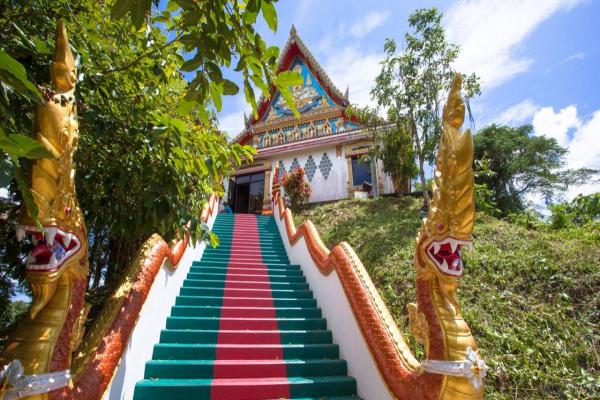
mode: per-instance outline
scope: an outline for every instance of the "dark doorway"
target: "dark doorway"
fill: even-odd
[[[235,184],[232,190],[234,205],[233,209],[235,213],[254,214],[263,212],[262,211],[264,192],[264,173],[258,173],[256,174],[237,176],[235,180]]]

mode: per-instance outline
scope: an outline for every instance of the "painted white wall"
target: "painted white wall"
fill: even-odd
[[[199,261],[207,244],[198,242],[195,246],[189,245],[181,259],[177,269],[171,271],[164,266],[160,268],[144,304],[112,380],[104,395],[103,400],[129,400],[133,398],[135,384],[144,378],[145,363],[151,359],[154,345],[159,342],[161,330],[166,327],[166,320],[169,315],[185,279],[191,267],[193,261]],[[217,215],[216,210],[206,223],[211,230]]]
[[[342,150],[339,158],[336,154],[336,150],[335,146],[316,148],[311,149],[307,151],[283,154],[279,156],[275,155],[270,158],[271,165],[278,165],[279,161],[283,161],[286,172],[289,172],[295,157],[298,161],[299,165],[306,170],[306,164],[309,156],[311,155],[317,167],[316,172],[312,179],[309,183],[312,189],[312,194],[309,202],[317,202],[337,200],[348,198],[348,191],[347,187],[348,177],[348,166],[345,151],[345,145],[342,143]],[[393,193],[393,184],[390,176],[383,171],[383,164],[379,159],[377,162],[378,173],[381,177],[383,185],[383,191],[379,194],[388,194]],[[326,152],[332,164],[331,170],[326,180],[318,165]]]
[[[380,174],[383,187],[383,191],[379,194],[389,194],[394,193],[393,180],[392,182],[391,176],[384,172],[383,169],[383,163],[381,160],[377,160],[378,176]]]
[[[369,351],[368,346],[363,337],[336,271],[326,276],[322,275],[311,257],[305,240],[301,237],[293,247],[288,240],[284,220],[279,220],[279,207],[275,204],[274,216],[291,263],[300,265],[313,292],[318,304],[327,320],[328,328],[332,331],[334,343],[339,345],[341,358],[346,359],[348,366],[348,374],[357,380],[358,395],[362,398],[372,400],[385,400],[393,398],[387,388]]]
[[[313,178],[309,183],[312,189],[312,195],[309,202],[317,202],[335,200],[347,198],[347,163],[343,154],[336,156],[336,150],[334,145],[329,147],[313,148],[308,151],[284,154],[279,156],[275,155],[270,158],[272,165],[278,165],[279,161],[283,161],[286,172],[289,172],[294,158],[298,158],[299,166],[306,169],[306,165],[309,155],[311,155],[317,167],[316,173]],[[319,165],[326,152],[332,164],[331,170],[326,180],[319,168]]]

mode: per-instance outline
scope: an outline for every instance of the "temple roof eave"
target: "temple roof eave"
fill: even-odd
[[[278,154],[282,154],[292,152],[296,152],[300,150],[306,150],[318,147],[329,146],[336,145],[370,137],[373,135],[367,130],[361,128],[332,135],[324,136],[317,138],[292,142],[265,148],[258,150],[256,157],[265,158]]]

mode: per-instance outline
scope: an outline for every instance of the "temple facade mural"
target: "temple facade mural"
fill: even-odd
[[[271,170],[277,165],[279,180],[285,173],[303,167],[312,191],[311,203],[359,196],[369,196],[393,193],[395,189],[389,176],[385,174],[380,161],[366,161],[364,156],[372,146],[371,134],[361,128],[359,121],[347,115],[346,110],[349,104],[349,88],[343,94],[333,83],[292,27],[288,41],[282,50],[279,62],[279,71],[290,70],[299,73],[302,78],[302,84],[290,88],[294,105],[301,116],[297,118],[280,93],[273,91],[270,97],[259,100],[258,117],[245,120],[245,129],[234,139],[239,143],[252,145],[257,151],[253,167],[259,159],[264,171]],[[238,207],[241,200],[233,194],[240,193],[234,178],[228,191],[230,200],[236,204],[236,211],[244,210],[245,206]],[[248,168],[241,168],[236,174],[238,183],[257,178],[248,178]],[[264,188],[272,187],[267,179],[265,174]],[[252,173],[256,173],[256,168],[251,167]],[[269,180],[275,175],[270,173]]]

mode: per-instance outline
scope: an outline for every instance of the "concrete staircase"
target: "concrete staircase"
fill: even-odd
[[[347,375],[346,361],[339,359],[339,347],[332,343],[332,336],[299,266],[290,264],[273,217],[248,215],[219,214],[212,229],[220,237],[221,245],[217,248],[208,248],[199,262],[194,262],[168,319],[158,344],[154,348],[153,359],[146,364],[145,379],[136,385],[134,400],[177,399],[255,400],[262,399],[356,399],[356,381]]]

